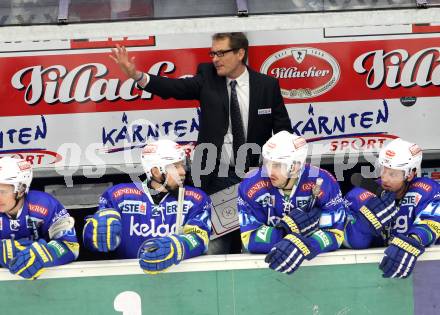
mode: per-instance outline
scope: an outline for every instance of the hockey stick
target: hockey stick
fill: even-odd
[[[315,185],[312,190],[312,195],[311,199],[308,204],[306,210],[307,212],[313,209],[315,202],[321,191],[321,187],[323,182],[323,179],[319,177],[316,180]]]
[[[176,229],[176,234],[182,234],[183,230],[182,228],[183,220],[183,207],[185,191],[185,189],[182,185],[182,187],[179,187],[178,198],[177,210],[176,215],[176,226],[175,231]]]

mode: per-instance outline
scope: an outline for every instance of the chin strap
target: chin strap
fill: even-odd
[[[166,189],[166,192],[170,192],[169,193],[177,196],[179,186],[178,186],[175,188],[170,187],[168,184],[167,174],[165,171],[162,175],[161,182],[163,183],[158,182],[160,185]]]
[[[289,184],[291,180],[293,181],[293,185],[291,191],[293,191],[293,193],[296,191],[297,185],[298,184],[303,172],[304,168],[302,167],[298,172],[297,177],[295,178],[289,177],[285,185],[280,189],[285,190],[285,186],[286,188],[288,184]],[[290,196],[291,198],[293,194],[291,193]],[[288,172],[290,173],[292,170],[292,169]]]
[[[19,192],[15,193],[15,203],[11,210],[15,208],[18,204],[20,201],[24,196],[22,198],[18,198],[18,193]]]
[[[168,182],[166,173],[162,173],[160,182],[158,181],[153,178],[147,183],[147,186],[150,191],[151,196],[164,194],[169,193],[177,196],[179,186],[174,189],[168,185]],[[160,185],[165,189],[162,191],[160,191],[152,187],[151,182],[153,182],[153,181]]]
[[[156,194],[168,191],[168,184],[167,177],[165,173],[163,173],[162,172],[160,181],[158,181],[152,177],[151,178],[149,182],[147,184],[148,189],[150,190],[150,194],[152,195],[156,195]],[[164,188],[167,191],[161,191],[152,187],[151,183],[154,182],[155,182]]]
[[[295,183],[296,179],[292,178],[288,178],[286,181],[286,182],[283,187],[279,188],[282,189],[284,191],[289,191],[290,193],[295,185]],[[292,180],[293,182],[293,184],[291,189],[285,189],[289,184]]]

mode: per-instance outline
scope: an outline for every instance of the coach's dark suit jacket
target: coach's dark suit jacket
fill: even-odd
[[[226,78],[218,76],[214,64],[199,64],[196,76],[183,79],[173,79],[150,75],[150,81],[144,89],[165,99],[170,97],[183,100],[194,99],[199,100],[201,110],[197,143],[213,143],[217,148],[219,157],[229,122],[229,101],[226,84]],[[291,131],[291,123],[281,95],[279,85],[276,79],[254,71],[248,67],[250,92],[248,129],[247,134],[247,143],[255,143],[262,147],[272,134],[284,130]],[[259,155],[248,155],[248,166],[258,166]],[[208,184],[210,177],[202,178],[202,188]]]

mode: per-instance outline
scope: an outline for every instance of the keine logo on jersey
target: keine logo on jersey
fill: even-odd
[[[260,180],[251,187],[248,190],[246,194],[249,199],[252,199],[257,192],[263,189],[270,187],[270,181],[268,180]]]
[[[47,216],[49,211],[48,210],[47,208],[41,205],[35,204],[33,204],[29,203],[28,207],[30,212],[37,214],[39,214],[43,216]]]
[[[176,214],[177,212],[178,201],[173,201],[172,202],[168,202],[165,204],[166,214],[167,215]],[[190,209],[193,207],[194,203],[188,200],[185,200],[183,204],[183,213],[188,213],[189,209]]]
[[[155,217],[157,216],[161,216],[162,212],[163,214],[164,207],[161,205],[152,205],[151,214],[151,216]]]
[[[154,219],[150,219],[150,226],[146,223],[142,223],[136,222],[135,224],[135,217],[131,215],[130,222],[130,226],[129,235],[131,236],[135,235],[145,237],[162,237],[170,235],[175,233],[175,224],[171,225],[167,224],[160,224],[156,226],[156,223]]]
[[[310,198],[311,200],[311,196],[298,196],[300,197],[296,197],[296,207],[301,208],[305,206],[307,206],[307,203],[308,205]]]
[[[372,197],[375,197],[375,193],[374,195],[373,193],[368,191],[365,191],[361,193],[358,197],[358,199],[362,202],[363,202]]]
[[[146,215],[146,203],[141,201],[129,200],[125,200],[117,205],[121,209],[122,213],[133,214],[137,214]]]
[[[274,199],[272,195],[268,193],[266,193],[256,198],[256,200],[255,201],[261,205],[263,207],[272,206],[273,208],[274,204]]]
[[[13,231],[18,231],[20,227],[20,223],[19,220],[15,220],[11,219],[10,222],[10,230]]]
[[[432,186],[430,184],[423,182],[418,181],[418,182],[411,184],[410,188],[414,187],[419,188],[427,192],[430,192],[432,190]]]
[[[409,192],[411,193],[406,193],[404,197],[402,199],[400,205],[417,206],[422,196],[420,193],[414,192]]]
[[[200,202],[202,199],[202,195],[194,191],[188,190],[185,191],[185,196],[188,196],[193,198]]]

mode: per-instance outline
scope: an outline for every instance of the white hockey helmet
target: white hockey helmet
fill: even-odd
[[[271,137],[263,146],[262,151],[262,155],[264,159],[269,161],[278,163],[286,165],[288,174],[292,171],[292,167],[295,163],[299,162],[301,165],[301,169],[304,165],[305,161],[307,157],[308,150],[308,146],[305,138],[300,136],[294,135],[286,131],[280,131]]]
[[[153,177],[151,172],[152,168],[157,167],[162,174],[166,172],[165,167],[177,162],[186,161],[185,151],[175,142],[167,139],[163,139],[150,143],[143,148],[141,155],[141,160],[143,168],[147,176],[148,181]]]
[[[379,154],[378,162],[380,166],[398,170],[404,171],[404,176],[406,179],[414,168],[420,175],[420,171],[422,159],[422,149],[416,144],[397,138],[388,143],[385,147],[382,148]]]
[[[23,159],[7,156],[0,158],[0,184],[14,185],[14,193],[21,192],[28,192],[32,179],[33,173],[31,164]]]

